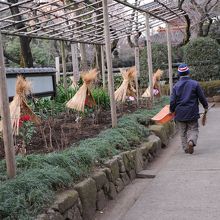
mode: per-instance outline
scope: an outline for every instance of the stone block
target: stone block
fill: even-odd
[[[78,192],[74,190],[67,190],[59,194],[57,194],[55,201],[51,208],[58,211],[62,214],[63,213],[67,210],[74,206],[76,204],[79,197]]]
[[[103,171],[99,171],[99,172],[94,173],[92,177],[95,181],[96,183],[97,191],[101,190],[103,187],[108,181],[108,180],[105,173]]]
[[[101,190],[97,192],[97,199],[96,204],[97,210],[101,211],[106,205],[107,203],[107,199],[105,195],[103,190]]]
[[[214,98],[212,97],[207,97],[207,101],[210,103],[214,102]]]
[[[155,135],[150,135],[147,139],[148,141],[153,143],[152,148],[152,152],[156,154],[158,154],[160,152],[162,144],[160,138]]]
[[[155,143],[151,141],[147,141],[147,142],[142,143],[141,147],[147,149],[145,151],[147,152],[146,157],[147,155],[147,158],[150,153],[153,157],[154,156],[156,149],[156,144]]]
[[[128,175],[131,181],[135,179],[136,177],[136,173],[134,169],[133,169],[129,171],[128,170]]]
[[[141,143],[140,149],[143,156],[147,157],[149,151],[150,145],[148,142],[145,142]]]
[[[51,209],[47,210],[47,211],[46,215],[42,215],[43,218],[39,219],[37,217],[37,220],[64,220],[64,217],[58,212],[52,209]]]
[[[109,185],[109,195],[108,193],[109,199],[111,199],[112,200],[116,198],[117,194],[115,186],[113,182],[110,182]]]
[[[143,169],[147,169],[149,161],[148,163],[148,159],[144,161],[143,165]]]
[[[166,147],[168,143],[168,137],[164,126],[160,125],[151,125],[150,127],[149,125],[149,130],[153,132],[153,133],[160,138],[162,143],[162,147]]]
[[[77,202],[77,206],[82,216],[83,209],[82,204],[80,198],[79,198]]]
[[[115,158],[117,158],[119,167],[119,172],[122,173],[126,171],[125,166],[123,160],[123,158],[119,155]]]
[[[91,178],[89,178],[85,180],[76,185],[75,188],[78,193],[82,204],[83,210],[82,217],[83,215],[83,220],[92,220],[96,210],[96,201],[97,193],[96,182]]]
[[[108,182],[103,186],[103,190],[106,195],[108,195],[110,188],[110,183]]]
[[[113,177],[111,171],[111,169],[106,167],[107,168],[103,168],[102,171],[105,173],[108,180],[108,181],[113,182]]]
[[[124,173],[120,173],[120,176],[125,186],[129,184],[130,182],[130,180],[126,172]]]
[[[142,154],[141,149],[136,149],[135,156],[136,157],[135,162],[135,167],[136,173],[137,173],[143,170],[143,161],[144,163]]]
[[[66,212],[64,216],[65,220],[82,220],[82,215],[81,217],[80,211],[77,206],[74,206],[74,207]]]
[[[122,179],[118,178],[115,183],[116,190],[118,193],[122,191],[124,189],[124,185]]]
[[[121,153],[121,157],[122,156],[126,171],[130,171],[130,170],[135,168],[135,164],[134,151],[133,152],[129,151],[128,151]]]
[[[110,160],[105,163],[105,165],[109,168],[110,168],[112,174],[113,180],[114,183],[118,177],[119,179],[119,167],[117,158],[114,158]]]
[[[213,101],[216,102],[220,102],[220,95],[216,96],[213,96]]]

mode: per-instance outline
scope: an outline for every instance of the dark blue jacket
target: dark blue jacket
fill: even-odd
[[[187,76],[183,76],[185,77],[181,77],[179,81],[177,82],[173,88],[173,91],[170,100],[170,110],[171,112],[175,112],[175,119],[178,121],[189,121],[198,120],[199,116],[199,101],[200,101],[204,108],[208,108],[208,104],[204,94],[198,82],[194,80]]]

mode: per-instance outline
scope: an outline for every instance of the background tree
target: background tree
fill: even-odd
[[[32,39],[31,37],[21,36],[19,37],[20,43],[20,57],[19,62],[21,67],[33,67],[33,59],[31,50],[30,45],[30,43]],[[19,14],[20,12],[18,7],[14,6],[15,7],[10,7],[11,14],[14,15]],[[16,29],[20,29],[25,27],[25,24],[22,22],[15,25]],[[22,15],[18,15],[13,17],[13,19],[16,21],[21,21],[22,19]],[[8,2],[13,4],[18,3],[18,0],[8,0]],[[25,32],[28,30],[26,29],[22,30]]]

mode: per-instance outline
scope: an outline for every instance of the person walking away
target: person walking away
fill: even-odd
[[[181,139],[183,150],[187,153],[193,154],[194,150],[195,145],[196,147],[199,131],[198,127],[199,127],[198,121],[199,117],[199,101],[207,113],[208,108],[208,104],[205,96],[202,89],[197,81],[191,79],[190,74],[189,67],[185,64],[181,64],[178,68],[178,73],[180,77],[179,81],[174,85],[172,93],[170,99],[170,112],[175,113],[175,120],[180,132]]]

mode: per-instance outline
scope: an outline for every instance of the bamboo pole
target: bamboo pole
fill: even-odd
[[[151,44],[150,33],[149,16],[150,15],[146,13],[146,36],[147,48],[147,52],[148,58],[147,56],[148,62],[148,70],[149,78],[150,94],[150,99],[152,105],[153,103],[153,74],[152,57],[152,53]]]
[[[171,95],[173,87],[173,77],[172,62],[172,53],[171,42],[170,29],[170,25],[171,24],[167,23],[167,40],[168,54],[168,58],[169,74],[169,81],[170,95]]]
[[[138,77],[140,77],[140,72],[139,57],[139,47],[135,47],[135,65],[137,73],[135,79],[136,89],[137,101],[137,105],[139,105],[139,90]]]
[[[102,66],[102,77],[103,85],[103,89],[106,89],[106,81],[105,70],[105,66],[104,51],[104,47],[105,46],[101,45],[101,52]]]
[[[66,73],[66,59],[65,46],[64,41],[61,41],[61,47],[62,59],[63,73],[63,83],[65,90],[67,88],[67,84]]]
[[[3,132],[4,147],[6,160],[7,172],[8,177],[11,178],[15,177],[16,173],[15,153],[13,139],[11,123],[10,114],[9,103],[7,91],[6,75],[4,62],[3,47],[2,43],[1,32],[0,33],[0,105],[2,122]]]
[[[112,66],[112,59],[111,50],[110,37],[109,22],[108,13],[108,9],[107,0],[102,0],[103,6],[104,27],[105,37],[106,56],[107,61],[108,75],[108,87],[110,96],[111,112],[112,123],[112,127],[116,127],[117,125],[116,105],[115,101],[114,92],[114,84]]]
[[[55,61],[56,73],[56,84],[58,84],[60,80],[60,66],[59,57],[55,57]]]
[[[78,49],[77,44],[71,44],[72,61],[73,75],[76,81],[79,81],[80,77],[79,67],[78,56]]]

